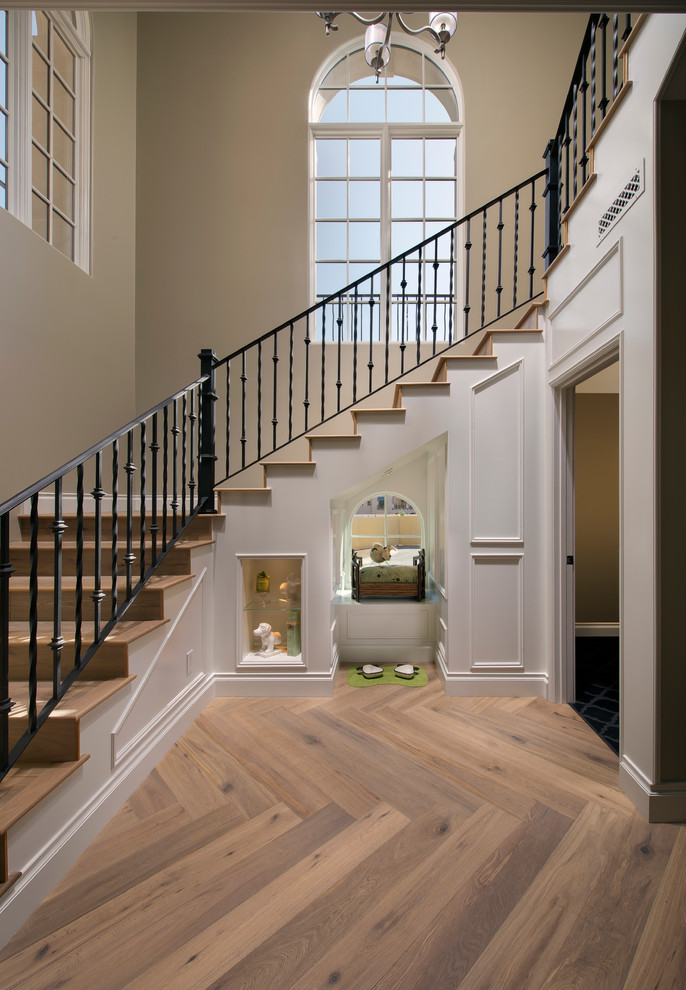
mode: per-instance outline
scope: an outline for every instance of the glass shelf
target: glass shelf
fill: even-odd
[[[294,601],[290,601],[286,599],[277,598],[265,593],[263,596],[259,595],[244,606],[244,611],[258,611],[267,610],[278,611],[301,610],[301,604],[300,600]]]

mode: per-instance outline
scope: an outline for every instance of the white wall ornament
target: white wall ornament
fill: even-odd
[[[632,172],[624,187],[598,221],[598,242],[602,241],[626,212],[643,192],[645,188],[645,158]]]

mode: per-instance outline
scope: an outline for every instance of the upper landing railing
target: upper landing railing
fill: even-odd
[[[567,212],[590,177],[590,149],[598,130],[609,114],[625,83],[624,75],[620,73],[622,49],[634,29],[631,14],[594,13],[590,15],[556,134],[547,145],[544,155],[548,173],[549,195],[547,199],[546,226],[546,267],[556,258],[562,246],[562,223]]]

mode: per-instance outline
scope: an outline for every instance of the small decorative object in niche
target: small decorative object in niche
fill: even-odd
[[[287,615],[287,636],[286,641],[287,647],[286,651],[288,656],[298,656],[301,652],[301,618],[300,609],[289,609]]]
[[[279,585],[280,596],[290,602],[299,602],[301,597],[301,583],[300,574],[296,572],[289,573],[286,581]]]
[[[256,575],[256,593],[267,593],[270,589],[270,576],[263,570]]]
[[[378,563],[390,560],[391,553],[395,551],[395,547],[389,546],[383,546],[379,543],[375,543],[370,550],[370,557],[373,562]]]
[[[261,649],[257,655],[264,657],[272,656],[280,652],[276,647],[276,643],[281,640],[281,634],[272,630],[271,624],[264,622],[259,624],[257,628],[253,630],[253,635],[261,639]]]

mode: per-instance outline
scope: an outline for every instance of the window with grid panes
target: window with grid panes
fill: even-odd
[[[314,94],[311,127],[313,146],[313,243],[314,293],[316,301],[327,297],[394,257],[448,226],[457,217],[459,110],[455,87],[442,67],[425,52],[398,43],[393,45],[391,60],[378,82],[365,61],[362,46],[336,58]],[[406,266],[407,293],[419,283],[419,264],[417,258]],[[441,240],[442,279],[446,277],[448,238]],[[360,338],[378,335],[378,322],[371,328],[360,323]],[[433,276],[433,257],[422,265],[423,281]],[[402,272],[394,273],[393,299],[401,293]],[[396,322],[394,336],[400,334]]]
[[[0,10],[0,207],[7,209],[8,157],[8,150],[7,146],[9,106],[8,93],[8,78],[9,74],[7,25],[8,15],[6,10]]]
[[[86,270],[89,260],[89,212],[90,16],[84,12],[12,10],[0,12],[0,203],[47,241]]]

